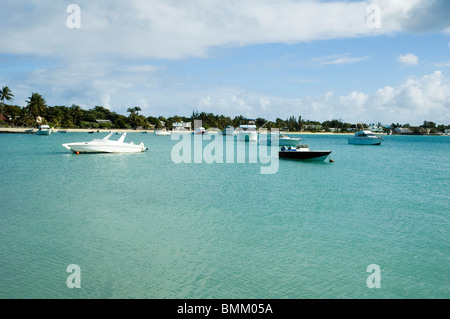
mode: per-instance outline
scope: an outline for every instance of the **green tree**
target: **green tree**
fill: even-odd
[[[19,121],[22,115],[22,108],[18,106],[14,105],[9,105],[5,104],[4,107],[4,111],[9,117],[9,119],[7,119],[8,122],[14,125]]]
[[[132,114],[139,114],[137,113],[143,110],[139,107],[134,107],[132,108],[128,108],[127,111],[128,112]]]
[[[77,125],[77,119],[79,123],[80,122],[83,115],[83,111],[80,106],[73,104],[71,107],[70,112],[72,116],[73,120],[73,125]]]
[[[267,123],[269,122],[266,119],[262,118],[257,118],[256,117],[255,122],[258,128],[260,128],[266,124]],[[267,128],[266,126],[265,128]]]
[[[240,116],[235,116],[233,120],[232,119],[232,124],[235,128],[239,127],[240,123],[245,120],[245,117],[242,115],[238,115]]]
[[[425,121],[424,120],[423,125],[419,126],[421,127],[429,129],[432,129],[436,128],[436,123],[435,123],[431,121]]]
[[[5,100],[10,101],[12,101],[14,96],[9,88],[10,87],[4,86],[0,92],[0,99],[2,103],[1,104],[1,112],[0,114],[3,115],[4,107],[4,102]]]
[[[129,108],[128,107],[127,112],[130,112],[129,118],[129,122],[131,126],[135,128],[139,126],[144,126],[148,125],[148,121],[147,120],[143,115],[139,115],[138,112],[142,110],[141,109],[140,107],[132,107],[134,108]]]
[[[26,108],[28,109],[29,114],[36,117],[41,115],[46,109],[46,102],[45,100],[40,94],[36,93],[32,93],[32,96],[27,100],[27,104]]]
[[[160,126],[160,120],[157,118],[152,116],[148,116],[150,117],[147,117],[147,120],[148,122],[156,127],[158,127],[159,124]]]
[[[286,122],[279,118],[277,118],[275,122],[276,122],[276,127],[277,127],[281,130],[286,130],[288,129],[287,124]]]
[[[295,117],[294,116],[290,116],[289,119],[286,119],[286,125],[289,131],[296,131],[298,128],[297,121]]]

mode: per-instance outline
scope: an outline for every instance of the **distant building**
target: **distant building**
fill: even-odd
[[[450,129],[445,129],[444,132],[445,135],[450,135]]]
[[[320,130],[322,129],[322,125],[310,124],[306,125],[303,127],[307,130]]]
[[[396,133],[401,134],[411,134],[414,132],[409,128],[396,128],[395,131]]]
[[[177,122],[172,124],[173,130],[174,131],[191,131],[191,122]]]
[[[369,130],[374,133],[382,133],[384,132],[383,127],[378,125],[372,124],[369,125]]]

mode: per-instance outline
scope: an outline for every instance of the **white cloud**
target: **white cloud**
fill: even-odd
[[[433,63],[433,66],[441,68],[444,67],[450,67],[450,60],[449,62],[445,62]]]
[[[371,97],[369,104],[373,105],[381,113],[389,112],[400,121],[405,122],[416,122],[430,118],[443,122],[450,122],[449,114],[450,106],[450,80],[444,76],[441,71],[437,71],[419,79],[409,79],[402,84],[396,87],[386,87],[377,91],[377,93]]]
[[[344,38],[384,34],[418,29],[426,23],[443,31],[450,27],[448,19],[432,19],[428,13],[437,15],[446,9],[446,2],[418,0],[388,0],[328,2],[310,0],[306,1],[284,0],[279,1],[259,0],[235,1],[209,0],[176,1],[172,0],[133,0],[125,2],[117,0],[77,1],[81,9],[81,29],[68,29],[65,22],[69,15],[66,11],[66,4],[47,0],[31,5],[25,0],[3,0],[0,15],[0,28],[2,32],[2,45],[0,52],[22,54],[34,54],[67,58],[87,56],[101,58],[105,55],[115,54],[123,57],[134,58],[148,58],[179,59],[187,57],[205,57],[211,48],[221,46],[238,46],[254,44],[277,43],[289,44],[314,40]],[[373,3],[380,7],[382,28],[370,29],[366,23],[368,16],[366,9]],[[436,3],[441,4],[441,9]]]
[[[322,65],[320,66],[329,65],[347,64],[360,62],[368,59],[369,57],[368,56],[360,57],[350,57],[349,54],[342,54],[338,55],[334,55],[325,57],[323,57],[312,59],[313,64]]]
[[[409,53],[408,54],[402,55],[399,56],[397,60],[402,63],[406,65],[417,65],[419,60],[419,59],[416,55]]]
[[[341,118],[348,122],[380,122],[388,124],[394,122],[418,125],[422,124],[424,120],[431,120],[439,123],[450,124],[450,79],[444,76],[440,70],[418,79],[411,78],[396,86],[388,86],[381,88],[373,94],[356,91],[351,92],[347,95],[337,96],[330,91],[320,95],[292,99],[255,93],[242,92],[238,90],[216,91],[208,98],[208,106],[200,105],[200,110],[221,114],[236,115],[240,114],[253,117],[264,117],[272,120],[277,117],[286,118],[292,115],[300,115],[306,119],[323,121],[335,118]]]
[[[114,70],[106,63],[95,67],[89,64],[85,65],[79,64],[70,68],[71,72],[55,69],[42,69],[29,75],[29,80],[15,83],[8,83],[15,95],[15,103],[23,106],[25,100],[30,96],[30,92],[39,92],[45,97],[49,105],[68,105],[77,104],[85,108],[91,108],[97,105],[105,106],[121,114],[126,114],[127,107],[140,106],[144,115],[159,115],[168,116],[177,115],[188,116],[195,110],[230,116],[243,115],[249,117],[261,117],[271,120],[301,115],[305,119],[323,121],[335,118],[341,118],[348,122],[369,122],[422,124],[425,119],[440,123],[450,124],[450,78],[444,76],[441,70],[419,78],[410,78],[395,86],[385,86],[371,93],[354,90],[346,94],[337,94],[329,90],[320,94],[290,98],[227,85],[210,83],[201,85],[159,74],[158,70],[150,73],[140,72],[130,73]]]
[[[256,0],[238,1],[204,0],[178,1],[174,0],[122,1],[117,0],[77,1],[81,9],[81,29],[67,29],[66,24],[66,4],[48,0],[42,0],[31,5],[26,0],[3,0],[0,15],[0,27],[2,34],[0,53],[24,54],[33,58],[37,55],[54,59],[36,71],[25,71],[14,79],[5,79],[14,92],[16,104],[22,104],[32,91],[42,93],[50,105],[70,105],[74,103],[89,108],[100,104],[125,115],[126,107],[141,106],[145,115],[188,115],[195,109],[233,116],[239,114],[255,117],[259,116],[268,118],[301,115],[305,118],[321,120],[340,118],[350,121],[385,121],[408,122],[423,121],[425,116],[430,120],[449,122],[449,80],[440,72],[418,79],[411,79],[400,85],[385,87],[373,94],[348,89],[350,93],[339,96],[329,90],[314,96],[286,98],[229,86],[191,82],[149,61],[154,58],[166,59],[181,59],[189,57],[207,57],[211,48],[273,43],[294,43],[325,39],[348,38],[405,32],[436,29],[441,32],[449,32],[450,21],[445,14],[428,17],[430,12],[447,12],[449,1],[405,0],[336,1]],[[341,54],[311,60],[318,66],[356,63],[367,60],[369,56],[356,56]],[[366,25],[367,7],[371,2],[381,7],[381,29],[371,29]],[[305,83],[318,81],[301,75],[290,74],[278,81]],[[418,57],[413,54],[399,56],[399,61],[411,65],[418,65]],[[446,67],[446,63],[436,63],[435,67]],[[288,59],[298,55],[287,55],[281,58]]]
[[[284,82],[301,83],[311,83],[320,81],[318,79],[302,78],[281,78],[279,79],[275,79],[272,81],[279,82]]]

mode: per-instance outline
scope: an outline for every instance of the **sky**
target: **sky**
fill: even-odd
[[[0,14],[0,87],[8,86],[14,95],[13,104],[24,106],[32,93],[41,93],[49,106],[77,104],[86,110],[100,105],[124,115],[128,108],[138,106],[144,116],[190,116],[194,111],[253,118],[261,117],[271,120],[293,116],[316,121],[339,119],[348,122],[421,125],[425,120],[450,125],[450,0],[376,0],[354,1],[310,0],[135,0],[128,1],[111,0],[2,0]]]

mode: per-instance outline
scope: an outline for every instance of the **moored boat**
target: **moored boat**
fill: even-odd
[[[383,139],[372,132],[370,131],[366,131],[362,130],[364,131],[359,131],[355,132],[354,137],[348,139],[348,144],[361,145],[379,145],[382,143]]]
[[[358,124],[356,124],[356,131],[354,134],[353,138],[349,138],[348,140],[348,144],[359,145],[379,145],[382,143],[383,139],[380,137],[376,135],[371,131],[367,130],[364,130],[364,126],[361,125],[361,130],[358,130]]]
[[[142,142],[137,145],[132,142],[128,143],[125,143],[124,140],[127,134],[125,131],[117,141],[109,139],[114,134],[112,132],[102,139],[95,139],[91,141],[87,142],[81,142],[62,144],[62,146],[76,154],[83,153],[137,153],[146,151],[147,149]]]
[[[223,131],[222,129],[222,134],[225,135],[234,135],[235,129],[233,126],[227,126]]]
[[[241,141],[245,141],[256,142],[258,139],[258,133],[256,129],[256,127],[255,120],[251,119],[247,119],[245,123],[240,123],[238,130],[238,140]]]
[[[301,139],[301,138],[290,137],[290,136],[284,134],[280,135],[276,134],[273,136],[270,134],[260,134],[259,144],[263,144],[272,145],[274,141],[275,142],[278,142],[278,146],[296,146],[300,143]]]
[[[197,127],[193,133],[195,135],[202,135],[206,134],[206,129],[203,127],[198,127],[198,129]]]
[[[53,132],[52,131],[49,125],[40,125],[37,132],[35,133],[38,135],[49,135]]]
[[[158,130],[155,130],[154,133],[155,135],[160,136],[167,136],[171,135],[171,132],[166,130],[167,129],[162,129]]]
[[[295,147],[282,147],[279,153],[279,158],[289,159],[296,160],[304,160],[323,161],[333,152],[328,150],[324,151],[314,151],[310,150],[308,145],[302,144]]]

